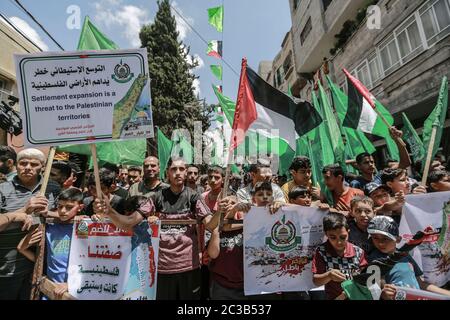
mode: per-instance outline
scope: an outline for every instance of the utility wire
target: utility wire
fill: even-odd
[[[183,15],[182,15],[170,4],[171,9],[173,9],[175,13],[179,14],[178,15],[201,40],[208,46],[209,43],[208,42],[187,20]],[[238,78],[239,76],[239,75],[233,67],[222,57],[221,59],[233,72]]]
[[[40,27],[49,37],[60,49],[64,51],[65,50],[50,34],[37,20],[19,1],[20,0],[15,0],[15,4],[16,2],[24,12]]]

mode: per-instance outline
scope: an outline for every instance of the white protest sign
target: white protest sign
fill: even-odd
[[[251,295],[275,292],[307,291],[315,287],[312,281],[311,263],[317,246],[324,242],[324,236],[322,222],[327,211],[307,207],[294,206],[281,208],[275,215],[270,215],[268,209],[253,207],[244,218],[244,287],[246,295]]]
[[[450,192],[441,192],[419,195],[407,195],[406,202],[403,208],[402,217],[399,230],[402,241],[399,245],[400,247],[406,241],[410,240],[417,232],[426,230],[430,233],[420,245],[413,250],[412,256],[421,268],[424,274],[425,281],[440,286],[445,285],[450,279]]]
[[[15,55],[16,68],[22,118],[24,126],[25,144],[29,146],[56,145],[67,143],[75,144],[88,143],[95,141],[107,141],[113,139],[132,139],[153,137],[153,129],[148,71],[147,51],[143,49],[60,52],[51,52]]]
[[[86,300],[113,300],[120,299],[124,291],[124,286],[130,270],[131,252],[131,238],[133,233],[121,230],[111,223],[99,223],[86,219],[78,223],[74,224],[70,251],[68,275],[68,285],[69,293],[77,299]]]

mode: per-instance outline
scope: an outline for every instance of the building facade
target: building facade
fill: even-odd
[[[14,58],[14,54],[41,52],[42,50],[20,31],[11,21],[2,15],[0,17],[0,42],[1,46],[0,55],[0,100],[8,104],[9,102],[8,97],[11,95],[17,98],[18,96]],[[21,146],[23,145],[21,137],[14,137],[12,140],[1,127],[0,130],[0,145],[12,144],[14,146]],[[19,104],[16,103],[13,107],[13,109],[19,112]]]
[[[305,85],[301,87],[300,98],[309,99],[313,85],[313,76],[322,66],[324,58],[328,58],[331,79],[346,91],[346,80],[341,68],[345,68],[364,83],[381,103],[389,110],[394,117],[396,127],[403,127],[401,113],[405,112],[420,135],[425,120],[435,106],[443,76],[450,77],[450,0],[382,0],[378,1],[340,0],[289,0],[291,10],[293,51],[297,75]],[[381,28],[377,29],[369,29],[367,22],[375,16],[366,17],[366,8],[369,3],[376,4],[380,11]],[[450,156],[450,120],[447,120],[441,144],[445,155]],[[386,157],[386,151],[384,147],[384,140],[374,137],[374,143],[378,148],[381,157]],[[347,33],[347,39],[336,48],[337,36]],[[351,24],[351,20],[360,22]]]

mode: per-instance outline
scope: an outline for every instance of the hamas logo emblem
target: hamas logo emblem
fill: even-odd
[[[112,79],[119,83],[125,83],[130,81],[134,76],[134,75],[131,71],[129,65],[125,63],[121,60],[120,63],[115,66],[114,71],[114,75],[112,75]]]
[[[87,238],[88,236],[88,224],[86,221],[82,220],[78,225],[76,232],[77,237],[80,238]]]
[[[273,226],[271,230],[271,236],[266,238],[266,244],[271,249],[278,252],[283,252],[291,250],[301,243],[301,237],[296,235],[296,227],[291,221],[285,222],[285,216],[283,215],[282,219],[276,222]]]

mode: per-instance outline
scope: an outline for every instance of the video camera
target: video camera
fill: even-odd
[[[16,136],[22,133],[22,121],[20,115],[12,108],[19,100],[19,99],[9,94],[8,98],[9,102],[7,103],[3,101],[0,102],[0,127],[9,133]]]

